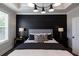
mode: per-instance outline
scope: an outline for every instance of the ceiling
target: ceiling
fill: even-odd
[[[39,9],[39,12],[35,13],[33,11],[34,7],[29,7],[27,3],[6,3],[3,5],[5,5],[13,10],[17,12],[17,14],[41,14],[41,8],[37,8]],[[50,12],[52,13],[48,12],[48,9],[50,8],[45,8],[45,10],[47,15],[48,14],[65,14],[75,8],[79,6],[79,4],[77,3],[60,3],[62,4],[53,8],[55,9],[54,12]],[[48,3],[35,3],[39,6],[42,7],[43,4],[44,6],[44,7],[48,6],[50,4]]]

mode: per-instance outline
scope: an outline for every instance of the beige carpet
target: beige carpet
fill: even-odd
[[[48,50],[38,49],[40,50],[36,49],[26,49],[22,50],[15,50],[7,56],[73,56],[71,53],[66,50]]]

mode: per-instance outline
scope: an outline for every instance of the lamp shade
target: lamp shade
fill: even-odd
[[[63,32],[64,30],[64,28],[58,28],[58,32]]]
[[[24,28],[19,28],[19,32],[23,32],[24,30]]]

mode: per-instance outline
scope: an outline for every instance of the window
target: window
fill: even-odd
[[[5,12],[0,11],[0,41],[3,41],[8,39],[8,14],[4,13]]]

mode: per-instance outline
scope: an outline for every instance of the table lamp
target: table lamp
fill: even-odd
[[[58,32],[60,33],[60,38],[62,38],[62,33],[64,30],[64,28],[58,28]]]
[[[24,37],[23,36],[24,28],[19,28],[20,38]]]

